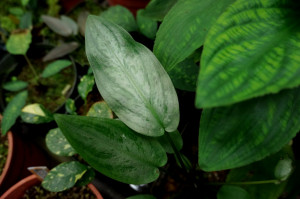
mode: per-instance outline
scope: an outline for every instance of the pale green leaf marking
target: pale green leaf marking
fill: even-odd
[[[92,90],[95,83],[94,76],[90,75],[85,75],[80,79],[80,83],[78,85],[77,89],[79,94],[84,101],[86,101],[86,99],[88,95]]]
[[[104,99],[116,115],[127,125],[134,130],[142,134],[153,136],[159,136],[163,134],[165,130],[171,132],[176,130],[179,122],[179,106],[176,92],[172,83],[166,72],[151,51],[144,46],[134,41],[130,35],[120,27],[102,18],[90,15],[87,21],[86,38],[86,50],[87,56],[94,73],[97,86]]]
[[[111,110],[105,101],[100,101],[102,102],[97,102],[92,105],[92,106],[89,110],[87,114],[87,116],[98,117],[107,118],[111,118],[111,119],[113,118],[113,114]]]
[[[37,103],[33,104],[26,105],[22,110],[21,115],[22,120],[27,123],[38,124],[43,123],[47,123],[53,120],[53,114],[42,105]]]

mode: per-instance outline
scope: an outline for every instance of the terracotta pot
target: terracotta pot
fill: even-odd
[[[21,180],[17,183],[14,185],[1,196],[0,199],[19,199],[23,196],[27,189],[28,189],[33,186],[38,185],[42,182],[35,176],[37,175],[31,175]],[[88,186],[97,198],[98,199],[103,199],[102,195],[100,193],[93,184],[89,184]]]
[[[48,161],[45,154],[33,143],[29,140],[25,140],[20,138],[21,137],[10,131],[7,133],[8,141],[8,151],[7,160],[4,168],[0,178],[0,195],[4,193],[4,192],[18,181],[31,174],[27,169],[27,167],[40,165],[41,166],[45,166],[49,165]],[[0,114],[0,123],[2,117]]]
[[[114,5],[121,5],[127,8],[135,15],[136,15],[137,10],[141,9],[146,7],[146,6],[149,2],[151,0],[107,0],[109,4],[109,5],[113,6]]]

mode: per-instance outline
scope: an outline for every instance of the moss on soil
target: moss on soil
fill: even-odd
[[[46,190],[40,185],[36,186],[35,186],[27,190],[22,199],[68,199],[96,199],[96,197],[92,192],[87,186],[78,187],[74,187],[68,190],[61,192],[54,193],[56,192],[50,192]]]

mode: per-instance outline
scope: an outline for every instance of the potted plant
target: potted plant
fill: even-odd
[[[47,157],[45,153],[35,145],[32,140],[24,139],[15,133],[9,131],[5,137],[1,132],[1,147],[3,143],[2,141],[6,142],[6,147],[4,155],[1,153],[1,163],[0,186],[0,194],[2,194],[9,188],[18,181],[27,176],[31,174],[27,169],[27,167],[37,165],[48,165],[50,164],[46,157]],[[0,122],[1,124],[2,117],[0,114]]]
[[[41,180],[35,175],[30,175],[17,183],[13,186],[0,197],[2,199],[8,199],[12,198],[19,199],[31,197],[33,196],[36,197],[40,196],[36,193],[40,193],[44,194],[41,196],[46,197],[48,195],[48,197],[60,197],[73,198],[77,198],[80,196],[86,198],[90,198],[103,199],[103,198],[99,192],[95,187],[94,185],[90,184],[86,187],[89,187],[84,189],[73,189],[72,192],[65,192],[58,194],[55,195],[52,193],[44,193],[47,192],[39,188],[34,186],[38,186],[41,182]],[[28,195],[32,193],[29,193],[30,189],[34,189],[31,191],[35,194],[33,195]]]
[[[299,130],[298,80],[294,75],[298,71],[299,31],[293,28],[297,21],[299,3],[292,1],[224,1],[217,3],[189,0],[176,3],[164,18],[156,36],[153,55],[151,51],[131,38],[129,34],[117,25],[99,17],[91,16],[87,20],[86,39],[86,50],[100,94],[120,120],[93,118],[78,116],[54,115],[55,119],[62,132],[75,150],[93,167],[107,176],[129,184],[143,184],[155,181],[164,171],[167,158],[166,152],[173,153],[180,167],[185,171],[178,178],[184,177],[194,187],[189,187],[198,194],[214,191],[218,198],[232,198],[237,195],[244,198],[277,198],[285,192],[290,195],[288,183],[294,186],[292,172],[298,168],[289,143]],[[172,85],[179,89],[194,90],[196,107],[202,109],[201,118],[199,133],[193,138],[198,140],[196,165],[181,151],[182,145],[188,145],[176,130],[179,123],[179,106],[177,92]],[[199,75],[197,65],[199,61],[201,66]],[[287,66],[295,72],[286,72]]]

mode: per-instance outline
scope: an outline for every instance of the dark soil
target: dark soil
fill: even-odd
[[[50,192],[46,190],[40,185],[36,186],[34,186],[27,190],[22,199],[96,199],[96,197],[90,189],[86,186],[78,187],[74,187],[68,190],[61,192],[56,192],[58,193],[52,192]]]
[[[27,101],[27,104],[38,103],[43,105],[49,110],[53,112],[57,110],[65,101],[68,96],[68,92],[63,93],[64,89],[68,91],[71,87],[72,88],[75,76],[74,71],[72,66],[67,67],[58,73],[50,77],[46,78],[39,78],[39,84],[36,84],[33,80],[35,76],[34,75],[28,66],[23,66],[19,74],[14,74],[18,79],[30,83],[27,89],[29,93]],[[48,63],[44,63],[39,60],[35,60],[32,64],[38,74],[41,74],[44,69]],[[6,101],[10,100],[15,93],[6,93]],[[10,79],[6,80],[10,82]]]

